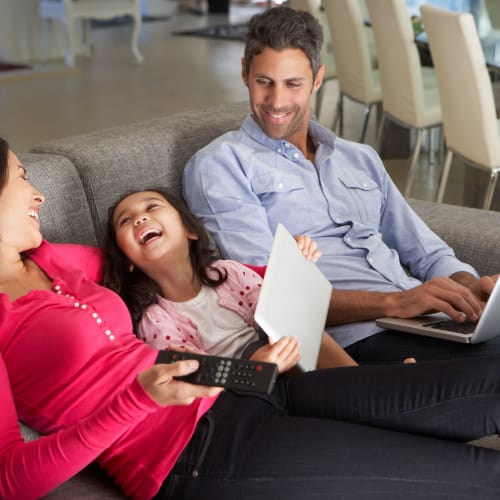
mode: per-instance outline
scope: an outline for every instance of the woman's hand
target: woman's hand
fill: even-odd
[[[317,243],[308,236],[298,235],[294,237],[296,241],[299,248],[306,259],[315,262],[318,260],[321,255],[321,251],[317,250]]]
[[[269,339],[269,344],[261,347],[254,352],[250,358],[252,360],[273,363],[277,365],[279,373],[282,373],[292,368],[299,362],[301,357],[300,352],[300,345],[296,337],[283,337],[273,344]]]
[[[187,375],[196,371],[199,365],[198,361],[194,360],[184,360],[169,364],[157,364],[145,370],[138,375],[138,380],[151,398],[161,406],[182,405],[190,405],[196,398],[203,397],[211,397],[220,393],[223,389],[219,387],[210,387],[192,384],[174,379],[175,376]]]

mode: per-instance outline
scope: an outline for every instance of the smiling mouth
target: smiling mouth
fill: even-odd
[[[152,241],[158,238],[163,234],[161,230],[157,228],[149,227],[141,231],[138,237],[138,241],[140,245],[146,245]]]
[[[39,216],[37,211],[32,209],[28,211],[28,213],[29,217],[35,220],[35,221],[39,222]]]

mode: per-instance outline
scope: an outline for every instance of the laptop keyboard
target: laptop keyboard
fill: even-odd
[[[457,333],[462,334],[472,334],[476,327],[477,323],[471,321],[459,322],[451,320],[444,320],[440,321],[437,321],[423,325],[430,328],[443,330]]]

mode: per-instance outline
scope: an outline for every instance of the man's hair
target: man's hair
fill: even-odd
[[[129,309],[132,319],[135,333],[145,311],[150,305],[158,302],[157,298],[161,291],[157,283],[139,269],[135,268],[130,272],[130,262],[118,245],[113,218],[114,213],[119,203],[127,197],[139,191],[135,190],[122,195],[108,210],[108,217],[103,248],[105,256],[105,260],[103,284],[120,295]],[[142,191],[151,191],[162,197],[177,211],[186,230],[196,235],[198,239],[190,241],[190,248],[189,253],[194,275],[199,279],[202,284],[211,287],[216,287],[224,282],[228,276],[225,269],[216,268],[211,265],[219,256],[212,245],[207,232],[201,221],[191,212],[183,200],[162,188],[154,187]],[[217,276],[213,279],[208,273],[209,270]]]
[[[323,39],[322,27],[316,18],[307,12],[295,10],[285,6],[267,9],[262,13],[254,15],[249,21],[244,54],[246,70],[248,74],[253,56],[260,54],[266,48],[270,48],[276,51],[293,48],[302,50],[309,60],[315,78],[320,66],[320,56]]]

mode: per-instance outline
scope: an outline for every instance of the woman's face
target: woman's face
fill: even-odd
[[[130,261],[147,273],[151,264],[164,257],[169,256],[170,262],[178,262],[174,259],[184,259],[189,258],[189,240],[196,239],[196,236],[187,231],[177,210],[171,205],[158,193],[151,191],[143,191],[132,194],[120,202],[114,211],[113,220],[118,245]]]
[[[7,181],[0,193],[0,244],[3,248],[7,246],[15,248],[18,253],[40,246],[42,239],[38,214],[40,205],[44,202],[44,196],[31,186],[27,180],[25,170],[14,153],[9,150]]]

